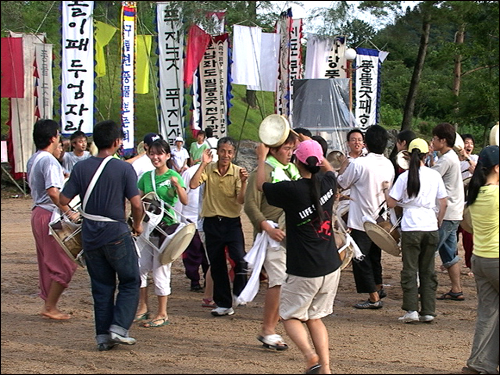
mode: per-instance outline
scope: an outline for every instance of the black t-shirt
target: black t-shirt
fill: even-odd
[[[85,250],[95,249],[114,241],[122,235],[130,231],[125,219],[125,200],[140,194],[137,185],[137,176],[131,164],[118,159],[112,158],[104,168],[90,196],[85,209],[86,213],[103,216],[116,220],[116,222],[107,222],[84,219],[82,227],[82,245]],[[61,193],[70,199],[79,194],[82,204],[87,189],[93,176],[104,158],[91,157],[75,164],[69,179],[63,189]]]
[[[324,211],[323,218],[319,218],[310,196],[310,191],[312,184],[310,179],[302,179],[295,181],[286,181],[274,183],[264,183],[263,190],[269,204],[283,208],[285,212],[286,224],[287,257],[286,264],[288,274],[304,277],[315,277],[324,276],[338,269],[341,264],[334,238],[331,221],[333,204],[337,187],[336,177],[333,172],[328,172],[320,177],[321,185],[321,204]]]

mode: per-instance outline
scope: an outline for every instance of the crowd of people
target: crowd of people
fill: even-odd
[[[451,123],[441,123],[433,127],[431,141],[417,137],[412,131],[401,131],[397,138],[397,151],[403,153],[406,165],[399,165],[397,158],[385,157],[390,134],[380,125],[349,131],[346,141],[349,151],[336,169],[327,159],[327,141],[303,129],[292,131],[281,145],[270,147],[262,143],[256,147],[257,167],[252,172],[233,163],[238,145],[232,137],[215,138],[211,128],[199,131],[189,149],[184,147],[184,138],[178,136],[172,146],[158,133],[147,133],[143,140],[144,149],[125,161],[116,156],[124,137],[121,126],[113,121],[102,121],[95,125],[93,135],[94,153],[87,151],[87,135],[77,131],[68,139],[73,151],[64,148],[56,121],[44,119],[35,123],[33,135],[37,151],[28,161],[28,177],[33,203],[31,223],[38,257],[40,296],[44,301],[41,314],[49,319],[66,320],[71,316],[59,310],[58,302],[76,270],[76,265],[47,230],[49,223],[61,218],[81,223],[85,265],[89,274],[94,305],[95,340],[99,351],[108,351],[118,344],[133,345],[137,341],[128,334],[134,321],[149,329],[169,325],[167,301],[171,291],[171,263],[162,264],[158,250],[163,239],[161,232],[170,230],[183,222],[196,223],[196,231],[182,258],[191,291],[203,293],[202,304],[216,317],[230,316],[241,303],[240,296],[248,283],[249,269],[240,214],[245,211],[253,226],[254,241],[264,239],[261,250],[262,270],[267,282],[261,329],[256,338],[267,348],[284,352],[289,346],[276,329],[281,321],[289,338],[303,354],[305,373],[330,373],[330,350],[327,330],[321,319],[332,313],[339,282],[342,260],[339,254],[334,229],[340,198],[347,211],[346,227],[362,255],[351,262],[357,292],[366,296],[352,307],[356,309],[381,309],[387,294],[383,287],[382,248],[371,237],[364,224],[368,221],[379,223],[399,211],[402,265],[401,276],[403,323],[432,322],[437,315],[436,300],[464,301],[457,244],[459,233],[464,243],[465,263],[477,284],[478,310],[471,355],[462,371],[466,373],[498,373],[499,348],[499,260],[499,176],[498,145],[486,146],[477,156],[473,154],[474,138],[469,134],[463,134],[465,147],[454,150],[457,134]],[[154,228],[147,225],[143,199],[151,194],[161,203],[162,216]],[[439,294],[435,263],[437,255],[450,280],[450,289]],[[471,212],[473,234],[458,228],[466,206]],[[148,285],[151,281],[158,300],[158,311],[154,314],[148,308]],[[76,211],[69,203],[77,196],[82,205]],[[131,209],[130,217],[126,217],[126,201]]]

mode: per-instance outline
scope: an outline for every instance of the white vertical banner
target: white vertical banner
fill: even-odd
[[[347,78],[347,63],[345,58],[346,42],[345,37],[338,37],[340,36],[334,38],[334,43],[330,52],[328,56],[326,69],[325,73],[324,78]]]
[[[124,2],[122,4],[122,73],[121,77],[122,97],[122,107],[121,112],[122,128],[124,133],[123,148],[125,155],[131,154],[134,148],[134,122],[135,108],[134,104],[135,88],[135,75],[136,37],[135,39],[136,31],[136,2]]]
[[[176,136],[183,136],[183,116],[184,86],[183,82],[184,70],[183,47],[184,49],[184,35],[182,31],[182,22],[178,10],[170,9],[167,3],[157,3],[157,10],[158,45],[159,57],[159,82],[160,108],[159,131],[162,136],[173,146]]]
[[[290,81],[290,86],[292,86],[292,81],[295,79],[302,79],[303,77],[302,55],[301,51],[301,47],[302,31],[303,23],[302,19],[293,19],[292,24],[290,38],[290,59],[289,63]]]
[[[93,15],[94,1],[62,1],[62,40],[61,45],[62,49],[61,60],[61,122],[62,128],[61,133],[68,137],[77,130],[81,130],[88,135],[92,135],[94,120],[94,60]]]
[[[199,65],[200,84],[201,114],[203,128],[211,127],[215,137],[220,138],[227,136],[228,116],[227,90],[228,84],[228,33],[212,38],[212,41],[207,48]]]
[[[355,117],[361,128],[364,131],[370,126],[378,123],[378,114],[380,99],[380,65],[379,50],[360,48],[356,48],[357,55],[356,60],[354,87],[355,97]]]
[[[35,45],[35,63],[36,71],[37,111],[37,117],[47,119],[53,117],[53,76],[52,72],[53,56],[53,44],[37,43]]]

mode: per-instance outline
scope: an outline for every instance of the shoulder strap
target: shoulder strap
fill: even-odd
[[[84,211],[89,198],[91,193],[92,192],[94,187],[104,168],[109,161],[114,157],[110,156],[107,156],[101,163],[99,167],[93,177],[91,181],[85,194],[84,199],[82,205],[82,210]]]

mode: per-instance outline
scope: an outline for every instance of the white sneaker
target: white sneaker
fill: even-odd
[[[233,315],[234,313],[234,312],[233,308],[231,308],[217,307],[211,311],[211,314],[214,316],[220,316]]]
[[[403,322],[406,323],[418,322],[419,320],[419,315],[417,311],[408,311],[404,316],[400,317],[399,318],[398,320]]]
[[[430,315],[422,315],[421,317],[420,315],[419,321],[421,322],[425,322],[429,323],[433,321],[434,320],[434,316]]]
[[[136,339],[127,336],[123,336],[113,332],[110,332],[110,341],[113,343],[118,344],[133,345],[136,343]]]

